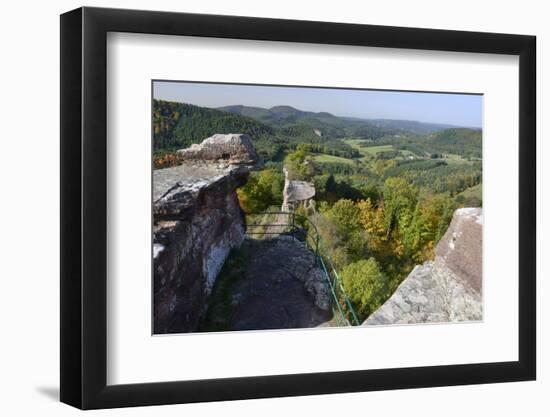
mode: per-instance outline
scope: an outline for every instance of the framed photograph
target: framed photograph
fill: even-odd
[[[531,36],[83,7],[61,15],[61,401],[85,409],[534,380],[536,375],[536,238],[535,37]]]

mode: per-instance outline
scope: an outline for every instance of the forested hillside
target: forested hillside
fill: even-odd
[[[295,124],[291,123],[278,124],[271,120],[270,124],[263,123],[245,114],[254,113],[254,108],[247,108],[242,114],[196,106],[190,104],[153,100],[153,138],[155,154],[159,158],[165,158],[166,154],[178,148],[186,147],[216,133],[248,133],[253,140],[255,148],[265,161],[282,161],[285,152],[295,149],[298,144],[307,143],[313,146],[317,151],[327,154],[348,158],[359,157],[360,153],[354,148],[330,135],[326,135],[315,133],[320,128],[313,121]]]
[[[368,121],[374,125],[381,128],[392,129],[410,132],[422,135],[431,133],[446,129],[456,127],[451,125],[445,124],[425,123],[416,121],[406,120],[380,119],[369,119]]]
[[[154,100],[153,105],[153,119],[154,149],[156,150],[186,147],[193,143],[197,143],[216,133],[231,133],[235,132],[246,133],[253,137],[257,138],[275,133],[273,129],[250,118],[237,116],[229,113],[207,108],[186,104],[173,102]]]
[[[311,132],[315,129],[320,135],[332,138],[342,138],[350,136],[354,136],[369,139],[374,139],[382,137],[385,135],[397,133],[398,129],[387,127],[378,126],[365,120],[350,118],[344,118],[335,116],[327,112],[314,112],[304,111],[288,106],[276,106],[269,109],[237,105],[221,107],[220,110],[253,118],[272,127],[294,130],[306,129]]]

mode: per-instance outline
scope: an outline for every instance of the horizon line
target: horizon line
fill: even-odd
[[[429,122],[412,119],[390,118],[379,117],[367,118],[354,116],[340,115],[327,111],[318,111],[307,110],[286,104],[279,104],[269,107],[253,106],[241,104],[230,104],[217,107],[213,107],[195,104],[190,102],[180,101],[155,97],[153,96],[153,100],[157,100],[181,104],[184,104],[216,110],[223,111],[222,109],[226,107],[235,107],[239,106],[242,107],[255,108],[268,111],[277,107],[288,107],[301,112],[316,114],[321,114],[323,113],[328,114],[334,117],[361,120],[369,122],[378,120],[391,121],[412,122],[421,124],[447,126],[450,128],[466,128],[474,130],[475,129],[482,130],[482,126],[463,125],[441,122],[437,122],[431,121]],[[253,117],[240,114],[240,116],[247,117],[255,120]],[[388,90],[392,92],[396,90]]]

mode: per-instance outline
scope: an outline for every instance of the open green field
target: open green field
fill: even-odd
[[[375,146],[363,147],[362,150],[363,153],[368,154],[375,156],[379,153],[384,152],[393,151],[394,147],[391,145],[378,145],[380,146]]]
[[[360,144],[366,140],[362,139],[355,139],[352,138],[348,139],[343,140],[345,143],[359,151],[363,155],[362,159],[374,156],[381,152],[391,151],[395,148],[391,145],[384,145],[364,147]]]
[[[323,163],[343,163],[351,165],[355,164],[353,163],[355,162],[351,159],[336,156],[324,154],[316,154],[313,158],[315,162]]]
[[[360,144],[367,141],[364,139],[348,138],[343,140],[346,144],[347,144],[361,152],[364,148]]]
[[[400,152],[403,158],[406,159],[410,159],[411,157],[414,159],[420,159],[417,155],[412,152],[408,150],[400,150]]]
[[[472,165],[472,162],[466,159],[459,155],[455,154],[444,154],[443,160],[449,164],[450,165],[464,165],[462,164]]]
[[[345,139],[342,141],[357,150],[361,153],[362,157],[358,159],[362,161],[368,159],[370,159],[369,158],[368,154],[364,151],[364,147],[360,146],[360,144],[366,140],[362,139],[358,139],[348,138],[350,139]]]
[[[468,199],[468,198],[475,197],[479,198],[481,201],[482,197],[482,183],[481,183],[466,189],[457,195],[461,195]]]

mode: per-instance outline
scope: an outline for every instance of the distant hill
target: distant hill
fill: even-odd
[[[384,143],[394,144],[401,149],[408,149],[421,155],[433,153],[454,153],[465,156],[481,158],[481,131],[467,128],[445,128],[446,125],[429,124],[411,121],[393,120],[367,120],[339,117],[326,112],[312,112],[304,111],[288,106],[276,106],[269,109],[239,105],[230,106],[214,109],[187,104],[160,100],[153,100],[153,134],[155,151],[168,151],[198,143],[216,133],[246,133],[251,136],[260,155],[266,160],[278,160],[284,152],[302,143],[312,145],[312,151],[348,158],[358,158],[360,153],[340,139],[350,137],[367,139],[371,144]]]
[[[157,100],[153,101],[153,131],[155,149],[166,149],[180,147],[186,147],[194,143],[199,143],[204,139],[216,133],[246,133],[255,138],[274,134],[274,129],[252,118],[236,115],[219,110],[201,107],[189,104]]]
[[[480,129],[462,128],[449,128],[433,134],[428,136],[431,141],[436,142],[451,144],[476,144],[481,145],[482,137],[482,133]]]
[[[340,138],[354,136],[370,139],[376,139],[389,134],[394,134],[398,130],[379,127],[365,120],[339,117],[327,112],[313,112],[300,110],[290,106],[284,105],[276,106],[268,109],[238,105],[227,106],[220,107],[219,110],[250,117],[275,128],[301,129],[306,128],[312,131],[315,129],[320,131],[323,136],[333,138]]]
[[[482,158],[482,133],[480,129],[460,128],[450,128],[434,133],[427,136],[427,142],[433,150],[440,152],[453,153],[468,157]]]
[[[419,135],[423,135],[451,128],[455,128],[456,126],[445,124],[427,123],[408,120],[380,119],[366,119],[351,117],[339,117],[327,112],[313,112],[300,110],[290,106],[284,105],[276,106],[268,109],[241,105],[219,107],[220,110],[253,118],[273,127],[286,127],[296,125],[306,126],[314,129],[318,129],[325,135],[338,138],[339,137],[354,136],[372,139],[376,139],[386,135],[393,135],[401,133],[409,133]]]
[[[371,146],[390,145],[394,146],[396,150],[407,151],[411,152],[418,157],[424,157],[429,156],[433,158],[441,157],[441,154],[456,154],[465,158],[482,159],[482,129],[460,128],[455,127],[441,130],[433,133],[411,136],[408,134],[387,136],[375,142],[366,141],[360,145],[367,147]]]
[[[234,105],[232,106],[227,106],[218,108],[218,110],[224,111],[236,114],[239,114],[243,116],[250,117],[263,122],[269,119],[270,115],[270,111],[266,109],[257,107],[246,106],[240,105]]]
[[[378,127],[392,129],[402,130],[422,135],[439,131],[450,128],[456,128],[457,126],[446,124],[427,123],[409,120],[381,119],[367,119],[369,122]]]
[[[291,124],[305,118],[311,118],[321,120],[334,118],[336,117],[327,112],[317,113],[299,110],[290,106],[282,105],[273,107],[269,109],[239,105],[233,105],[217,108],[220,110],[251,117],[264,123],[271,124],[275,123],[279,124]]]
[[[257,150],[264,160],[277,160],[284,150],[293,149],[300,143],[311,144],[313,150],[333,155],[351,158],[360,156],[357,150],[351,147],[342,141],[330,136],[323,136],[328,130],[327,126],[323,125],[324,132],[320,137],[312,126],[319,126],[319,121],[312,121],[310,126],[307,122],[293,123],[277,123],[272,120],[269,124],[261,121],[260,113],[268,111],[259,108],[240,106],[229,106],[231,111],[207,108],[184,103],[172,102],[161,100],[153,100],[153,129],[154,149],[157,153],[171,151],[177,148],[187,147],[194,143],[199,143],[204,139],[216,133],[245,133],[251,136]],[[274,114],[279,114],[281,118],[289,118],[295,109],[289,108],[281,108],[273,112],[269,112],[267,120],[271,120]]]

